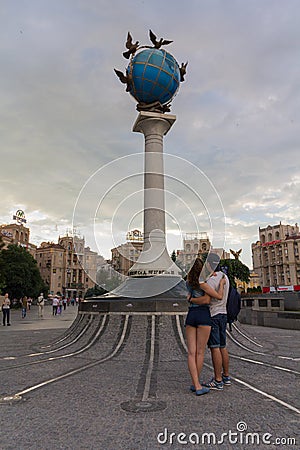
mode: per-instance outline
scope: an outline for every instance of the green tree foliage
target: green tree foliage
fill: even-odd
[[[236,287],[236,284],[235,279],[248,283],[250,278],[250,271],[248,267],[239,260],[237,259],[225,259],[220,260],[220,266],[225,269],[229,279],[230,283],[233,287]]]
[[[0,252],[2,250],[5,245],[3,241],[2,235],[0,233]]]
[[[175,250],[174,249],[171,255],[171,259],[175,262],[177,258]]]
[[[247,289],[247,293],[262,293],[262,291],[261,286],[256,286],[258,287],[249,288]]]
[[[45,291],[45,286],[40,274],[37,263],[30,253],[24,248],[14,245],[9,245],[7,249],[1,251],[0,256],[0,278],[2,277],[5,286],[2,288],[2,292],[8,292],[10,297],[19,299],[25,295],[33,297],[37,297],[41,291]]]

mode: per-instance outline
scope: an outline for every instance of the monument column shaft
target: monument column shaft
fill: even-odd
[[[151,246],[150,239],[152,242],[156,241],[165,246],[166,241],[165,236],[165,204],[164,181],[163,143],[163,137],[168,131],[176,119],[174,115],[167,115],[155,113],[144,112],[140,114],[134,127],[134,131],[143,132],[145,139],[145,154],[144,177],[144,250],[146,250]]]
[[[167,273],[176,275],[179,271],[167,252],[165,232],[165,203],[164,180],[163,143],[163,138],[176,120],[176,116],[153,112],[144,111],[139,114],[132,131],[143,133],[145,140],[144,188],[144,242],[143,249],[138,260],[131,269],[130,274],[134,276],[151,276],[156,274]]]
[[[155,120],[155,123],[150,119],[144,122],[150,122],[143,127],[143,130],[145,138],[145,155],[144,178],[144,237],[145,249],[147,249],[149,244],[150,234],[153,231],[152,239],[158,239],[163,243],[165,243],[165,205],[164,182],[163,144],[163,134],[162,134],[165,124]],[[160,230],[161,232],[159,236],[154,232],[154,230]]]

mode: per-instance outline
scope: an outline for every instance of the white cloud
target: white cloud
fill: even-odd
[[[227,246],[242,245],[246,261],[251,266],[250,245],[258,236],[258,227],[283,221],[293,223],[299,221],[300,174],[299,169],[299,117],[300,105],[299,91],[300,61],[299,37],[300,4],[295,0],[264,2],[257,0],[246,2],[231,0],[224,2],[173,1],[171,9],[168,2],[115,1],[111,2],[90,0],[51,2],[28,0],[22,3],[8,2],[2,9],[2,23],[0,31],[1,69],[0,78],[1,100],[0,108],[1,196],[0,222],[10,222],[12,212],[22,204],[27,215],[33,243],[45,239],[56,240],[72,222],[73,208],[81,188],[94,171],[117,158],[143,151],[142,136],[130,132],[137,115],[134,103],[114,74],[113,68],[125,69],[127,62],[122,56],[127,31],[131,30],[134,38],[148,44],[148,29],[152,28],[157,35],[175,40],[167,49],[181,62],[189,60],[186,80],[173,102],[172,113],[177,115],[177,121],[165,140],[165,152],[182,157],[199,167],[212,181],[220,196],[227,220]],[[109,219],[113,209],[106,205],[103,226],[99,233],[102,252],[108,254],[111,243]],[[175,218],[180,216],[181,228],[190,226],[181,203],[172,199],[166,208]],[[200,220],[205,216],[192,195],[186,194],[185,202]],[[120,219],[117,226],[126,233],[127,222]],[[188,181],[191,174],[187,171],[179,176]],[[172,190],[183,192],[174,184],[168,183]],[[123,168],[119,166],[115,177],[122,176]],[[101,196],[100,187],[94,186],[95,195]],[[180,167],[171,169],[178,178]],[[177,228],[170,225],[172,235]],[[206,199],[211,208],[211,196]]]

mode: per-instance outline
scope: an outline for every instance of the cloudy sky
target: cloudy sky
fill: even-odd
[[[121,56],[128,31],[143,44],[149,44],[148,29],[174,42],[166,48],[180,63],[188,61],[187,76],[172,104],[172,113],[178,118],[164,141],[166,173],[166,206],[169,250],[180,248],[183,234],[194,231],[224,233],[226,250],[243,248],[242,261],[251,266],[251,243],[258,239],[258,227],[281,222],[295,224],[300,218],[299,120],[300,108],[300,2],[296,0],[189,0],[185,1],[89,0],[1,0],[0,5],[0,48],[1,60],[0,83],[1,97],[0,108],[1,196],[0,223],[11,223],[13,213],[20,208],[25,210],[31,233],[31,242],[38,244],[45,240],[55,240],[74,224],[86,240],[86,244],[108,258],[111,246],[123,242],[128,229],[142,226],[142,136],[131,131],[137,116],[134,101],[114,74],[113,67],[125,71],[127,61]]]

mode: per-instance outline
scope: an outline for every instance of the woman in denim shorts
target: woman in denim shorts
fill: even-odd
[[[200,275],[203,268],[204,264],[201,258],[197,257],[187,276],[187,288],[190,294],[190,304],[185,323],[186,335],[188,350],[188,366],[192,381],[190,389],[198,395],[201,395],[209,392],[209,388],[201,386],[199,380],[203,365],[205,351],[211,328],[211,319],[209,305],[211,297],[213,297],[221,300],[223,295],[223,289],[225,281],[221,281],[217,292],[203,280],[200,279]]]

